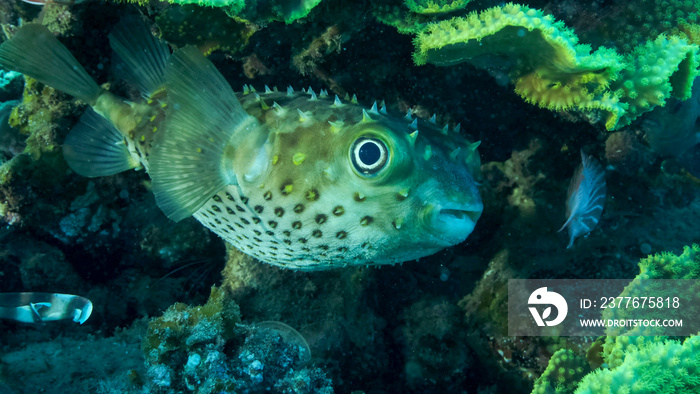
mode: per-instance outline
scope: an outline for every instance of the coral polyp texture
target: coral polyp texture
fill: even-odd
[[[602,46],[593,51],[590,45],[580,44],[574,32],[552,16],[534,8],[510,3],[502,7],[495,7],[476,13],[430,24],[416,36],[414,60],[419,65],[428,63],[443,66],[467,62],[479,68],[498,69],[507,74],[514,85],[516,93],[528,102],[547,109],[559,111],[567,110],[580,112],[593,121],[600,119],[610,131],[626,125],[643,113],[663,104],[668,97],[689,98],[693,80],[698,72],[698,46],[684,38],[660,36],[635,48],[630,54],[623,56],[613,49]]]
[[[624,359],[620,365],[612,369],[599,369],[583,378],[575,392],[577,394],[629,393],[629,394],[644,393],[693,393],[700,389],[700,337],[695,336],[688,338],[682,342],[669,340],[665,341],[654,341],[647,343],[636,349],[631,349],[625,354]]]
[[[410,11],[420,14],[430,15],[447,13],[457,11],[465,8],[469,4],[471,0],[439,0],[435,1],[431,0],[406,0],[405,2]]]
[[[700,294],[700,287],[697,280],[700,276],[700,246],[696,244],[691,246],[686,246],[681,254],[677,255],[667,252],[651,255],[639,261],[640,272],[625,288],[620,297],[643,297],[648,294],[653,294],[657,297],[670,298],[678,297],[678,290],[674,287],[665,285],[655,279],[679,280],[684,279],[695,279],[684,281],[684,294]],[[657,309],[649,311],[646,317],[660,319],[682,319],[683,315],[688,316],[697,315],[700,311],[696,305],[687,305],[682,314],[676,309],[672,308],[663,310]],[[667,335],[661,328],[637,326],[631,329],[620,327],[611,327],[606,330],[606,334],[610,336],[621,335]],[[623,319],[630,318],[629,311],[623,308],[606,308],[603,313],[603,319]]]
[[[691,336],[679,341],[636,328],[630,330],[608,329],[605,337],[600,337],[590,348],[586,358],[569,349],[561,349],[552,355],[547,368],[535,384],[532,393],[587,394],[636,393],[696,393],[700,388],[700,336]],[[632,297],[636,298],[643,294],[654,294],[664,298],[670,295],[661,289],[648,284],[650,279],[697,279],[700,274],[700,245],[685,246],[683,253],[677,255],[667,252],[649,256],[639,261],[640,273],[624,290],[618,298]],[[624,308],[605,308],[602,316],[604,320],[630,318]],[[680,318],[671,310],[665,308],[662,314],[647,316],[662,319]],[[698,289],[685,289],[690,293],[697,293]],[[686,282],[686,286],[692,286],[696,280]],[[685,311],[691,315],[697,315],[696,311]],[[591,372],[590,365],[599,365]]]

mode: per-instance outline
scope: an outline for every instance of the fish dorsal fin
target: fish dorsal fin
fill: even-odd
[[[62,91],[82,100],[91,105],[95,104],[102,90],[68,50],[45,26],[38,24],[26,24],[20,28],[12,38],[0,45],[0,65],[5,68],[25,74],[55,89]]]
[[[222,168],[223,156],[227,145],[237,132],[243,132],[259,124],[242,108],[229,84],[210,61],[196,47],[185,47],[172,54],[166,69],[166,84],[168,96],[168,113],[163,132],[156,136],[149,173],[153,180],[153,189],[158,205],[170,219],[178,221],[192,215],[213,196],[227,185],[236,183],[235,176]]]
[[[120,132],[109,122],[93,110],[88,108],[76,126],[70,131],[63,145],[64,158],[72,169],[79,174],[88,177],[96,177],[113,175],[140,166],[139,162],[132,157]]]
[[[165,84],[165,70],[170,53],[168,45],[154,36],[144,21],[138,17],[124,18],[112,32],[109,36],[110,44],[120,61],[115,65],[115,71],[125,80],[135,85],[144,97],[150,97]]]

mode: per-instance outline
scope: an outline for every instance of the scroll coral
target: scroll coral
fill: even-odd
[[[575,110],[594,120],[601,117],[607,129],[613,130],[628,124],[640,115],[664,103],[669,96],[684,99],[689,97],[693,79],[698,73],[697,46],[680,37],[662,35],[637,47],[624,57],[611,48],[600,47],[594,51],[589,45],[578,44],[578,36],[561,22],[537,9],[510,3],[502,7],[495,7],[467,16],[430,24],[416,36],[414,60],[419,65],[428,63],[444,66],[467,62],[481,68],[499,68],[506,72],[515,86],[515,91],[528,102],[553,110]]]

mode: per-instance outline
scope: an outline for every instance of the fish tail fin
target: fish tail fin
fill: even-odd
[[[210,61],[196,47],[185,47],[172,54],[166,69],[166,84],[168,95],[168,116],[162,132],[157,135],[149,166],[153,189],[158,205],[170,219],[178,221],[192,215],[213,196],[229,184],[237,184],[236,175],[222,169],[225,148],[236,132],[242,132],[258,125],[256,119],[247,114],[238,101],[229,84]]]
[[[122,134],[109,122],[90,108],[83,115],[78,123],[69,133],[63,146],[63,154],[70,168],[79,174],[88,177],[96,177],[112,175],[131,169],[139,167],[140,163],[132,157],[125,143]]]
[[[143,96],[150,97],[165,85],[165,70],[170,53],[168,45],[154,36],[144,21],[139,17],[130,17],[122,20],[109,36],[110,44],[118,59],[115,71],[123,79],[137,87]]]
[[[51,87],[69,94],[94,106],[102,90],[62,43],[44,26],[39,24],[26,24],[20,28],[12,38],[0,45],[0,64],[5,68],[22,73]]]

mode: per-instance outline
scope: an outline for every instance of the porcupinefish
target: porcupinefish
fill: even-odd
[[[464,241],[473,230],[483,208],[475,180],[479,170],[478,144],[467,141],[456,129],[440,128],[434,118],[428,121],[389,115],[383,105],[363,108],[353,100],[331,99],[326,92],[268,89],[258,91],[248,86],[236,94],[214,65],[195,47],[184,47],[171,54],[168,45],[154,37],[143,22],[123,22],[110,36],[110,44],[122,61],[125,76],[139,88],[145,99],[135,102],[127,101],[98,86],[66,48],[43,26],[31,23],[20,28],[12,39],[0,45],[0,64],[85,101],[91,106],[68,136],[63,147],[65,160],[77,173],[90,177],[103,176],[142,167],[150,174],[157,204],[169,219],[177,221],[192,216],[240,250],[264,262],[297,270],[318,270],[352,265],[391,264],[423,257]]]

